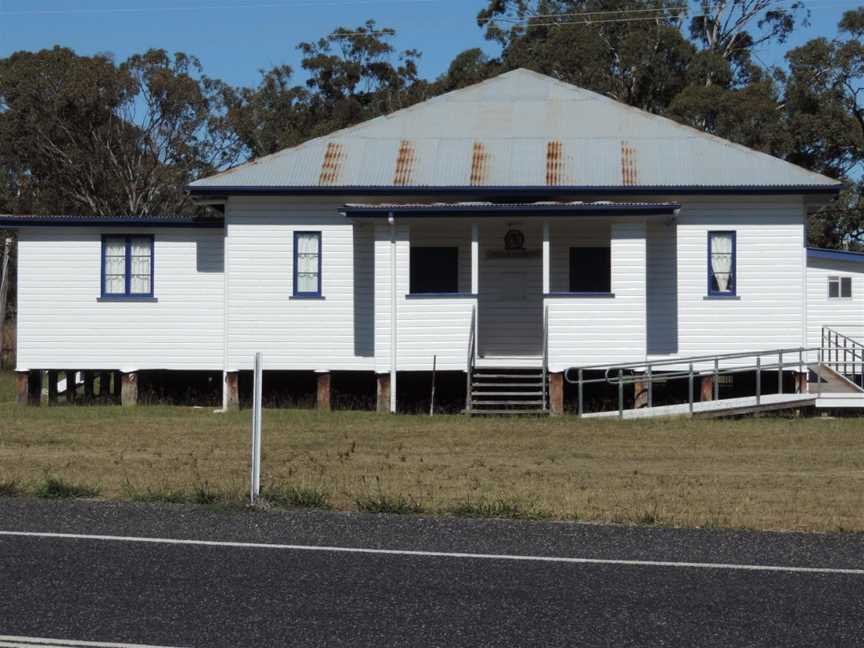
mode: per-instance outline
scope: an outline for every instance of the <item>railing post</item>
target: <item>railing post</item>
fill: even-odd
[[[796,383],[796,393],[803,393],[803,391],[800,391],[802,388],[798,386],[804,375],[804,362],[803,357],[804,351],[802,347],[799,351],[799,374],[797,378],[798,383]]]
[[[582,417],[584,412],[583,403],[583,369],[580,368],[578,371],[578,416]]]
[[[761,404],[761,356],[757,356],[756,361],[756,402],[757,406]]]
[[[653,407],[653,377],[652,368],[649,364],[647,368],[648,386],[648,408]]]
[[[817,364],[818,369],[816,378],[817,382],[817,397],[821,399],[822,391],[822,369],[823,365],[824,349],[820,347],[819,351],[818,366]]]
[[[618,396],[619,414],[619,418],[623,418],[624,400],[623,373],[623,369],[618,369]]]
[[[778,394],[783,394],[783,370],[784,366],[783,357],[783,353],[782,349],[779,353],[779,361],[778,384]]]
[[[715,357],[714,362],[713,387],[713,400],[719,400],[719,359]]]
[[[690,416],[693,416],[693,364],[691,361],[690,366],[690,376],[688,380],[689,381],[688,390],[689,397],[688,398],[688,402],[690,406]]]
[[[848,374],[848,337],[844,336],[843,338],[844,346],[844,375]]]

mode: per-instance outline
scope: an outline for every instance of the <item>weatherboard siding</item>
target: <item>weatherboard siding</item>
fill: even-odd
[[[453,235],[449,234],[446,227],[437,232],[428,224],[396,223],[393,231],[397,267],[396,280],[396,309],[397,319],[396,346],[397,368],[401,371],[431,371],[435,358],[439,370],[466,370],[472,313],[477,301],[471,297],[429,297],[414,299],[408,297],[410,286],[410,246],[414,243],[426,245],[439,244],[456,245],[460,247],[459,262],[460,287],[470,288],[470,244],[461,250],[470,240],[470,228],[464,231],[461,224],[454,223]],[[392,284],[391,259],[392,249],[390,225],[384,222],[374,224],[375,242],[375,370],[380,373],[389,372],[391,365]]]
[[[370,370],[374,367],[368,331],[371,324],[368,313],[374,304],[355,304],[355,299],[368,300],[373,295],[369,287],[355,284],[355,280],[368,282],[371,265],[371,240],[368,233],[354,237],[355,225],[339,214],[339,203],[296,203],[278,199],[232,198],[226,211],[226,225],[228,241],[228,370],[244,370],[252,368],[255,352],[262,351],[266,370]],[[321,231],[321,299],[294,299],[294,235],[296,231]]]
[[[678,278],[677,255],[677,235],[675,222],[668,219],[653,219],[648,222],[647,235],[647,351],[648,355],[668,355],[676,353],[678,349],[678,301],[677,288]]]
[[[776,199],[759,201],[691,202],[683,205],[677,221],[677,237],[679,356],[733,353],[801,346],[803,341],[804,303],[804,211],[802,201],[793,199]],[[731,299],[708,297],[708,232],[725,230],[736,232],[737,296]]]
[[[131,230],[119,228],[64,228],[25,229],[19,232],[18,311],[18,369],[96,369],[128,371],[154,369],[189,370],[221,370],[223,354],[223,238],[221,230],[166,229],[136,229],[133,234],[154,234],[154,302],[98,302],[101,292],[101,234],[129,234]]]
[[[570,367],[607,363],[639,361],[644,359],[646,354],[646,225],[643,219],[611,223],[611,286],[614,297],[547,297],[544,302],[548,310],[549,346],[549,367],[551,371],[562,371]]]
[[[808,258],[807,276],[807,317],[808,329],[807,346],[816,347],[821,345],[822,327],[829,326],[838,332],[864,341],[864,263],[841,260],[814,258]],[[828,280],[830,276],[852,277],[852,298],[828,298]]]

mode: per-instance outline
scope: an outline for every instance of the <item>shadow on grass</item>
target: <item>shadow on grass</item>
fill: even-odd
[[[91,486],[69,482],[57,477],[47,476],[43,481],[36,485],[33,493],[36,497],[48,499],[62,499],[85,498],[95,497],[99,495],[99,489]]]

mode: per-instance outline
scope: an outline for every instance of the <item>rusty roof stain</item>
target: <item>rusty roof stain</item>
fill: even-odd
[[[557,140],[547,142],[546,167],[546,184],[550,186],[564,185],[565,163],[563,152],[563,146],[561,142]]]
[[[321,188],[392,187],[400,189],[430,187],[621,187],[630,190],[639,187],[823,187],[834,190],[842,186],[837,180],[805,170],[801,167],[585,90],[527,70],[514,70],[467,88],[463,88],[313,140],[192,183],[189,190],[229,191],[233,188],[265,191],[269,188]]]
[[[634,147],[627,141],[621,141],[621,162],[622,184],[626,186],[633,186],[638,185],[638,171],[636,151]]]
[[[330,186],[337,185],[339,177],[345,157],[344,146],[341,144],[333,142],[328,142],[319,176],[319,185],[324,186]]]
[[[470,176],[470,182],[471,186],[481,186],[487,182],[489,155],[485,145],[480,142],[474,142],[473,146]]]
[[[393,182],[394,186],[411,186],[412,180],[416,157],[416,151],[413,143],[409,140],[401,140],[398,152]]]

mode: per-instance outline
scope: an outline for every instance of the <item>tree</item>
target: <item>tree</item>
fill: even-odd
[[[397,53],[389,42],[395,35],[395,30],[387,28],[379,29],[372,20],[354,29],[340,27],[317,41],[299,43],[298,48],[302,54],[301,66],[310,74],[305,86],[292,84],[293,71],[288,65],[261,72],[261,81],[256,88],[241,88],[234,92],[229,104],[229,117],[233,127],[253,158],[265,155],[310,139],[410,105],[428,97],[429,84],[418,79],[417,61],[420,55],[415,49]]]
[[[696,50],[683,36],[680,29],[681,12],[667,11],[660,2],[649,0],[634,4],[627,0],[490,0],[489,5],[478,16],[478,24],[485,29],[486,38],[498,42],[502,47],[501,62],[506,69],[525,67],[601,93],[623,102],[656,113],[662,113],[672,100],[685,86],[687,65]],[[638,20],[629,20],[632,11],[638,11]]]
[[[785,110],[792,138],[792,149],[789,160],[812,170],[845,180],[850,185],[837,202],[821,212],[811,221],[811,237],[815,244],[825,246],[864,245],[864,184],[861,177],[864,172],[864,32],[864,7],[845,13],[839,24],[839,37],[832,40],[821,38],[814,39],[786,54],[790,72],[786,85]]]
[[[702,46],[704,51],[730,63],[738,82],[746,82],[752,69],[751,53],[754,49],[769,42],[784,43],[794,28],[797,20],[802,17],[806,23],[808,15],[801,1],[796,1],[789,4],[782,0],[699,0],[691,10],[690,31],[691,38]],[[715,81],[713,75],[708,74],[703,81],[709,85]]]
[[[228,124],[224,108],[228,91],[225,85],[202,75],[199,61],[180,52],[170,57],[164,50],[153,50],[131,57],[118,66],[107,56],[81,57],[70,50],[58,47],[34,53],[18,52],[0,62],[0,161],[5,199],[14,211],[81,213],[101,215],[116,214],[140,215],[177,213],[191,209],[183,188],[190,180],[235,161],[240,149]]]
[[[500,62],[490,59],[480,48],[473,48],[464,51],[457,55],[450,64],[447,72],[437,79],[430,90],[430,94],[440,94],[472,85],[496,75],[501,71]]]
[[[376,21],[370,20],[362,26],[352,29],[340,27],[317,41],[300,43],[298,49],[303,53],[302,66],[311,75],[306,85],[313,90],[311,108],[321,119],[311,134],[319,135],[406,107],[425,97],[424,84],[418,84],[418,60],[421,54],[416,50],[408,50],[398,53],[389,42],[397,33],[391,28],[376,28]]]

